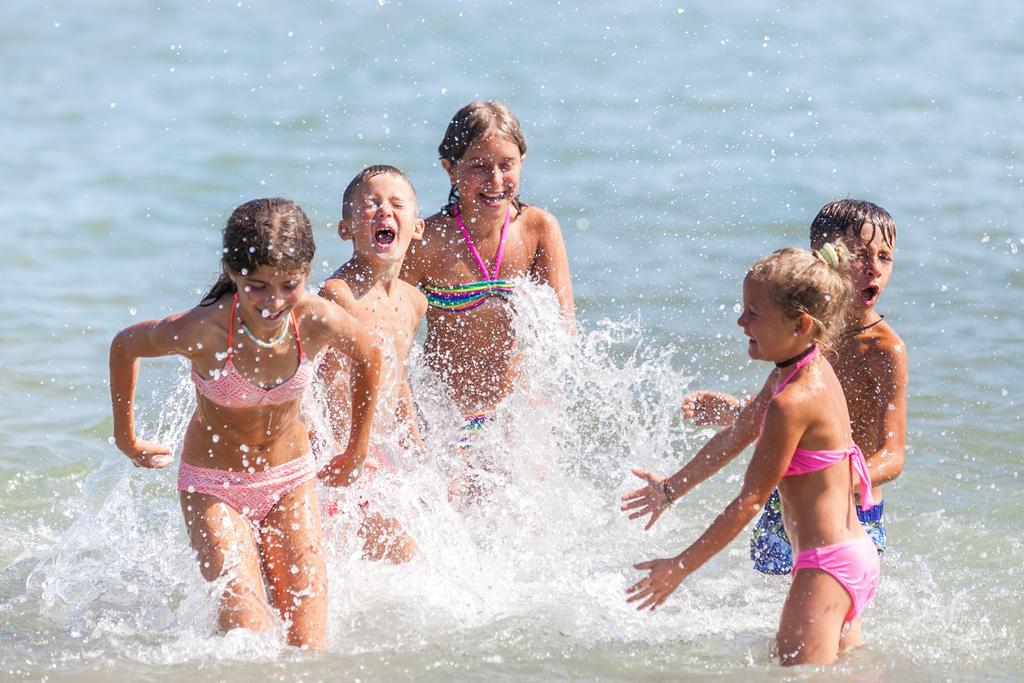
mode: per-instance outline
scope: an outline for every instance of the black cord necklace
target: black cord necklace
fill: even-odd
[[[879,314],[878,320],[866,325],[848,330],[844,331],[841,335],[842,338],[849,338],[867,330],[884,321],[884,315]]]
[[[814,351],[817,346],[813,345],[795,356],[792,357],[781,362],[776,362],[775,364],[777,368],[782,368],[787,367],[799,361]]]

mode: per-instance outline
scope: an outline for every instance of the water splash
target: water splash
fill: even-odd
[[[399,433],[378,434],[378,441],[393,457],[395,469],[362,479],[349,489],[317,491],[323,500],[337,502],[341,512],[324,521],[329,578],[329,661],[331,670],[354,676],[392,673],[397,662],[414,662],[412,671],[469,672],[480,667],[529,672],[560,670],[558,660],[595,662],[603,674],[624,676],[714,672],[739,679],[772,666],[768,651],[789,582],[752,573],[743,537],[687,581],[657,614],[639,614],[625,604],[623,591],[638,575],[629,567],[637,561],[675,552],[698,536],[737,491],[744,457],[690,494],[647,535],[618,511],[618,497],[638,484],[628,472],[631,465],[666,473],[676,470],[703,442],[701,434],[678,419],[678,402],[691,378],[675,367],[680,348],[651,343],[637,320],[599,321],[592,330],[566,328],[551,290],[522,281],[516,288],[514,325],[522,356],[519,386],[461,455],[457,447],[461,418],[416,350],[409,370],[426,446],[422,454],[401,449]],[[52,640],[46,651],[74,660],[97,660],[178,667],[215,662],[247,664],[301,659],[304,655],[281,645],[280,633],[214,635],[215,589],[200,579],[178,507],[173,471],[138,471],[122,460],[111,460],[85,478],[80,498],[55,504],[75,511],[71,525],[62,531],[40,529],[8,572],[24,577],[24,593],[3,605],[15,632],[44,632]],[[947,543],[929,555],[895,551],[883,558],[883,580],[876,602],[865,615],[866,649],[843,663],[844,670],[941,671],[966,640],[980,662],[1003,662],[1008,625],[975,617],[972,578],[947,562],[957,550]],[[360,502],[399,521],[416,540],[420,552],[409,564],[397,566],[362,559]],[[156,389],[146,420],[161,441],[179,447],[195,400],[185,367],[168,387]],[[936,538],[972,538],[981,546],[999,543],[974,526],[927,512],[902,522]],[[449,499],[450,475],[464,456],[480,475],[486,493],[475,500]],[[988,600],[1012,599],[1005,586],[992,585]],[[1004,549],[1021,558],[1021,543]],[[323,429],[322,416],[312,409],[309,415]]]

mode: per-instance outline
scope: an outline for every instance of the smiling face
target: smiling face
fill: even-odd
[[[404,257],[411,241],[422,236],[424,221],[419,217],[416,196],[411,186],[404,178],[388,173],[381,173],[363,180],[353,194],[347,207],[347,215],[339,224],[339,235],[344,239],[353,241],[355,254],[366,262],[385,264],[400,263]]]
[[[515,142],[504,135],[487,135],[473,142],[458,161],[452,162],[445,159],[442,163],[453,184],[458,190],[460,203],[471,210],[489,213],[504,213],[519,190],[521,170],[524,158]]]
[[[854,305],[861,311],[874,307],[890,280],[893,268],[893,247],[885,241],[882,230],[876,229],[872,223],[864,222],[858,231],[850,231],[842,240],[854,257],[851,270],[856,294]]]
[[[748,274],[743,283],[743,310],[737,322],[749,339],[747,352],[752,359],[779,362],[793,357],[805,350],[812,341],[810,323],[799,318],[788,318],[772,299],[770,286],[756,280]]]
[[[283,271],[274,266],[262,265],[254,270],[241,273],[229,272],[229,276],[237,287],[239,306],[247,323],[254,330],[278,330],[301,298],[304,291],[307,273]]]

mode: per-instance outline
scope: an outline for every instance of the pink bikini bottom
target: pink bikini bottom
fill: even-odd
[[[281,465],[253,472],[239,472],[199,467],[182,462],[179,467],[177,487],[180,491],[210,495],[216,497],[255,523],[261,521],[285,494],[316,476],[316,464],[311,452]]]
[[[852,606],[844,618],[844,624],[856,620],[873,597],[880,579],[880,564],[877,550],[870,538],[865,537],[857,540],[809,549],[800,552],[795,559],[792,572],[794,576],[800,569],[820,569],[832,575],[847,591],[851,598]]]

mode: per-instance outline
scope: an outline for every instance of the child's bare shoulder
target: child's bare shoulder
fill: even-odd
[[[878,326],[877,334],[879,341],[879,346],[894,353],[901,353],[905,355],[907,353],[905,345],[901,337],[895,331],[889,323],[884,322]]]
[[[189,356],[191,351],[207,348],[216,348],[226,343],[229,324],[229,311],[231,303],[231,295],[224,295],[218,301],[205,305],[198,305],[189,310],[171,315],[158,321],[153,331],[157,338],[163,338],[179,353]]]
[[[408,279],[410,275],[420,276],[425,272],[429,272],[435,269],[444,269],[446,261],[455,250],[456,239],[461,240],[461,233],[450,217],[443,212],[438,212],[425,220],[425,225],[422,237],[410,244],[406,253],[402,277]]]
[[[164,321],[183,333],[203,336],[220,332],[226,332],[229,322],[228,318],[233,294],[225,294],[212,303],[198,305],[187,311],[168,317]]]
[[[319,296],[348,310],[354,302],[354,295],[347,279],[346,280],[344,269],[339,269],[325,281],[318,292]]]
[[[820,404],[823,383],[819,374],[812,381],[794,381],[789,383],[776,395],[771,399],[779,409],[786,411],[801,411]]]
[[[791,384],[769,399],[765,409],[765,423],[771,422],[777,424],[783,424],[790,425],[807,420],[806,415],[815,404],[813,393],[801,387]]]
[[[554,215],[542,208],[535,206],[526,206],[523,210],[523,225],[526,230],[540,237],[546,236],[552,233],[561,231],[558,222]]]
[[[428,307],[427,298],[419,288],[403,280],[399,280],[395,284],[401,288],[402,297],[414,312],[417,320],[425,316]]]
[[[417,241],[410,244],[409,252],[429,253],[443,248],[457,236],[462,237],[451,216],[441,210],[426,219],[422,237]]]
[[[905,365],[908,357],[906,345],[896,332],[888,323],[884,321],[872,330],[866,345],[866,355],[872,360],[885,363],[890,365],[899,364]]]
[[[885,386],[894,387],[907,380],[908,355],[906,345],[888,323],[883,322],[873,328],[858,335],[845,344],[845,348],[841,350],[843,373],[846,378],[860,376],[860,382],[868,382],[877,388]]]

